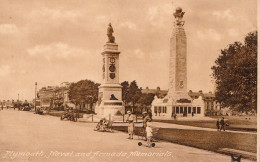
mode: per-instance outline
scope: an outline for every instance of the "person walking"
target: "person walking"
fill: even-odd
[[[145,140],[147,140],[146,136],[147,132],[146,133],[147,122],[151,122],[152,121],[149,114],[147,112],[143,112],[144,117],[143,121],[143,125],[144,133]]]
[[[221,125],[220,130],[221,132],[222,128],[225,132],[225,125],[224,118],[223,116],[220,122]]]
[[[128,117],[127,115],[127,120],[126,120],[128,123],[128,132],[129,136],[128,139],[133,139],[134,129],[134,117],[132,113],[130,112],[132,111],[127,111]]]
[[[218,118],[216,123],[217,129],[218,132],[220,129],[220,122]]]
[[[147,124],[146,131],[147,145],[149,147],[153,146],[152,145],[152,139],[153,133],[152,135],[152,130],[151,125],[152,127],[151,122],[152,121],[148,121]]]
[[[148,120],[149,121],[151,122],[152,120],[150,116],[147,112],[143,112],[144,117],[143,122],[143,127],[146,128]]]

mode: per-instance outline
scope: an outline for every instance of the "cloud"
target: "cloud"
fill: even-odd
[[[168,17],[164,15],[171,15],[172,9],[171,5],[167,4],[163,4],[158,6],[153,6],[148,9],[147,14],[147,18],[153,26],[162,27],[164,27],[167,21],[168,21]]]
[[[9,65],[2,65],[0,68],[0,76],[6,76],[11,73],[11,69]]]
[[[120,24],[121,27],[126,27],[133,30],[137,30],[136,24],[135,24],[131,22],[127,21]]]
[[[71,21],[75,21],[75,19],[79,17],[80,15],[81,17],[81,13],[79,11],[73,10],[68,10],[52,9],[44,7],[40,8],[42,9],[37,10],[33,10],[30,15],[32,17],[37,18],[41,17],[39,18],[46,17],[47,19],[49,18],[55,20],[65,19]]]
[[[236,29],[228,29],[227,31],[229,36],[238,36],[239,33],[238,32]]]
[[[18,29],[16,25],[14,24],[1,24],[0,27],[0,33],[3,34],[14,34],[18,32]]]
[[[152,6],[154,7],[150,7],[148,10],[147,16],[150,21],[152,21],[157,17],[159,10],[158,12],[159,8],[160,7],[158,7]]]
[[[107,23],[108,23],[109,18],[108,17],[108,16],[103,15],[99,15],[98,17],[97,15],[95,19],[97,23],[102,23],[100,24]]]
[[[197,37],[200,39],[209,39],[217,41],[219,41],[221,38],[222,37],[221,34],[220,34],[214,29],[207,29],[209,30],[201,31],[197,31]]]
[[[224,19],[233,20],[235,19],[235,16],[231,14],[231,10],[229,9],[222,11],[214,11],[213,10],[212,15],[220,19]]]
[[[48,59],[50,59],[52,57],[62,58],[66,59],[70,57],[81,56],[87,52],[83,50],[83,49],[75,47],[73,47],[67,44],[60,42],[56,43],[54,43],[47,45],[38,45],[34,47],[27,50],[28,54],[32,56],[40,55],[45,57]]]
[[[135,57],[139,58],[141,58],[139,59],[144,58],[145,54],[141,49],[135,49],[134,51]]]

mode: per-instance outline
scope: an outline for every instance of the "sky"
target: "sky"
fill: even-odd
[[[177,7],[181,7],[185,13],[184,18],[185,22],[184,26],[187,38],[187,59],[188,81],[188,90],[205,92],[214,91],[214,86],[211,76],[212,72],[211,68],[222,49],[226,48],[228,44],[238,41],[243,42],[243,38],[249,33],[257,29],[257,9],[256,0],[138,0],[65,0],[61,1],[55,0],[25,0],[21,1],[1,0],[0,5],[0,92],[0,100],[17,99],[19,94],[21,100],[34,98],[35,81],[39,87],[60,85],[63,81],[76,82],[83,79],[89,79],[100,83],[102,78],[102,60],[101,53],[107,40],[106,31],[109,22],[111,22],[114,29],[114,35],[120,51],[120,82],[136,80],[138,85],[142,87],[168,89],[169,73],[170,38],[173,26],[173,12]]]

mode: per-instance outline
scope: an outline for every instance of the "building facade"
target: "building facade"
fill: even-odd
[[[38,91],[38,95],[40,102],[40,106],[43,108],[51,108],[53,104],[52,103],[54,102],[52,102],[55,96],[55,93],[57,86],[46,86],[48,87],[43,87]]]
[[[153,104],[152,110],[154,116],[167,116],[174,117],[174,113],[178,116],[185,116],[185,113],[187,117],[198,116],[211,116],[220,115],[222,114],[222,110],[220,106],[220,103],[216,101],[215,94],[211,92],[205,93],[201,91],[197,92],[192,92],[191,89],[188,93],[192,100],[193,105],[191,106],[185,106],[185,104],[179,104],[174,106],[169,110],[168,106],[167,108],[168,99],[161,97],[161,98],[156,96],[157,100],[157,102]],[[158,94],[158,92],[153,91],[149,91],[149,93]],[[202,102],[198,103],[196,103],[200,97]],[[162,90],[161,93],[165,93],[166,90]]]
[[[193,92],[190,90],[188,94],[189,94],[189,97],[190,95],[192,99],[196,99],[200,96],[201,96],[204,102],[204,110],[205,116],[209,116],[220,115],[221,113],[221,109],[220,104],[216,99],[215,94],[211,92],[211,91],[207,93],[203,93],[201,90],[198,92]]]
[[[38,95],[37,95],[40,102],[40,106],[46,108],[53,108],[64,107],[65,105],[70,103],[69,96],[69,89],[70,83],[68,82],[64,82],[57,86],[51,86],[43,87],[38,91]]]
[[[162,98],[166,96],[168,92],[167,90],[161,90],[160,87],[158,87],[155,89],[149,89],[149,87],[145,87],[147,88],[141,90],[142,93],[145,94],[155,94],[157,97]]]

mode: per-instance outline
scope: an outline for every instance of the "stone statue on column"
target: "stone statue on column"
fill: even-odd
[[[115,43],[115,37],[113,35],[113,31],[114,33],[112,25],[111,24],[110,22],[109,25],[107,29],[108,42],[106,43]]]
[[[183,26],[185,21],[182,20],[183,16],[185,13],[186,12],[182,12],[182,8],[178,7],[177,6],[175,13],[173,14],[176,20],[176,22],[175,22],[177,26]]]

